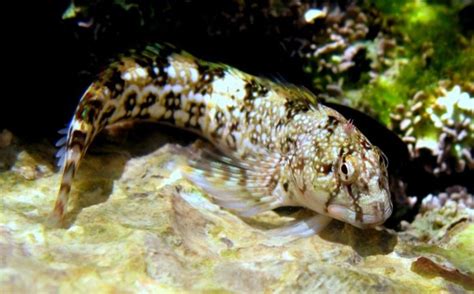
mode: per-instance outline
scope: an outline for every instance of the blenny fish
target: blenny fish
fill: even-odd
[[[207,192],[217,204],[242,216],[249,216],[284,206],[302,206],[314,212],[314,216],[276,230],[286,234],[310,235],[318,232],[334,218],[361,228],[372,227],[382,224],[390,215],[392,210],[385,159],[381,151],[368,140],[352,123],[335,110],[319,103],[313,94],[306,89],[247,74],[229,66],[203,61],[170,45],[154,44],[120,56],[99,74],[83,95],[63,139],[58,142],[62,179],[53,213],[54,219],[60,222],[64,217],[73,180],[80,163],[95,136],[103,129],[119,122],[143,120],[164,123],[196,133],[208,141],[215,150],[204,150],[198,158],[190,159],[187,167],[183,168],[185,177]]]

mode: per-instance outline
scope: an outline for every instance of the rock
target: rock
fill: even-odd
[[[1,196],[0,223],[0,263],[1,267],[0,284],[3,293],[34,292],[169,292],[196,291],[243,292],[345,292],[392,292],[415,293],[472,290],[474,229],[473,219],[452,217],[446,211],[441,235],[434,233],[428,236],[417,234],[420,221],[427,225],[435,217],[422,215],[402,233],[383,230],[363,230],[335,221],[318,236],[305,238],[277,237],[266,234],[263,228],[271,228],[291,221],[301,216],[303,212],[267,212],[250,219],[243,219],[217,206],[199,189],[181,177],[178,166],[185,162],[183,147],[176,145],[166,145],[153,152],[130,159],[119,146],[105,153],[90,152],[82,165],[73,189],[72,209],[68,212],[67,229],[51,228],[47,224],[59,184],[59,172],[27,179],[11,169],[0,173]],[[419,264],[411,265],[421,257],[429,259],[447,271],[419,271]],[[17,146],[17,154],[29,153],[28,160],[48,161],[43,151],[35,155],[35,149]],[[457,274],[458,279],[446,276],[446,272]],[[12,165],[21,168],[18,161]],[[436,213],[436,207],[429,213]]]

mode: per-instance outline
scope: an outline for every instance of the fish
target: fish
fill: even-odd
[[[61,132],[66,135],[57,144],[60,149],[58,154],[62,177],[57,198],[51,216],[54,221],[60,223],[64,220],[73,179],[88,148],[96,135],[105,128],[124,122],[148,121],[170,125],[196,133],[209,143],[209,148],[204,147],[199,156],[190,156],[188,165],[182,168],[185,177],[208,194],[215,203],[243,217],[248,217],[284,206],[296,206],[306,208],[313,212],[312,216],[273,230],[276,234],[306,236],[319,233],[331,220],[336,219],[360,228],[372,228],[382,224],[393,213],[388,181],[386,160],[380,149],[372,144],[352,122],[333,109],[318,102],[315,95],[305,88],[249,74],[227,65],[205,61],[167,44],[151,44],[119,56],[97,76],[84,93],[67,128]]]

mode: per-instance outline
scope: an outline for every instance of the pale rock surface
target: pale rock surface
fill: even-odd
[[[413,262],[420,256],[425,256],[449,268],[458,268],[467,279],[468,288],[473,271],[474,242],[474,226],[469,215],[461,211],[445,220],[455,225],[450,228],[445,227],[444,237],[424,235],[420,238],[417,228],[427,221],[421,216],[404,233],[371,230],[363,231],[335,221],[321,235],[306,238],[276,237],[268,235],[263,231],[302,216],[303,211],[283,214],[268,212],[251,219],[242,219],[214,204],[201,190],[182,178],[178,166],[186,162],[181,148],[177,145],[166,145],[152,152],[132,158],[118,146],[106,152],[90,152],[83,163],[73,189],[73,198],[66,229],[48,226],[48,215],[52,209],[59,183],[59,174],[54,168],[51,160],[53,149],[41,144],[35,146],[13,145],[0,148],[0,159],[6,167],[0,173],[0,286],[2,293],[95,293],[100,292],[123,293],[167,293],[205,291],[229,293],[291,293],[319,291],[325,293],[362,292],[434,293],[439,291],[462,292],[466,290],[459,282],[453,282],[441,277],[430,277],[418,274],[411,270]]]

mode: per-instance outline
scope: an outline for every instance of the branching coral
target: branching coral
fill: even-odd
[[[465,209],[467,208],[473,210],[474,208],[474,196],[468,193],[466,188],[458,186],[454,186],[447,189],[446,192],[443,192],[437,195],[430,194],[422,200],[420,211],[423,213],[424,212],[435,209],[439,209],[447,205],[453,206],[452,202],[456,203],[459,208]],[[472,212],[474,218],[474,210]]]
[[[453,171],[451,170],[462,171],[466,168],[470,169],[474,168],[473,150],[474,142],[474,98],[467,93],[462,91],[460,85],[455,85],[449,90],[441,84],[432,95],[420,90],[406,106],[399,105],[395,113],[391,115],[393,128],[397,133],[401,134],[403,139],[408,144],[412,157],[417,158],[425,149],[436,158],[435,163],[427,162],[425,167],[436,174]]]
[[[310,19],[307,28],[311,32],[307,37],[304,44],[298,53],[309,61],[306,71],[314,76],[313,82],[315,87],[323,92],[328,91],[331,96],[331,90],[341,88],[338,92],[342,93],[343,84],[352,84],[367,80],[374,76],[385,67],[387,52],[394,48],[396,43],[394,39],[390,39],[383,33],[380,14],[375,10],[353,3],[344,7],[337,6],[335,7],[323,6],[318,13],[311,13],[317,9],[310,8],[305,15],[317,15]]]

